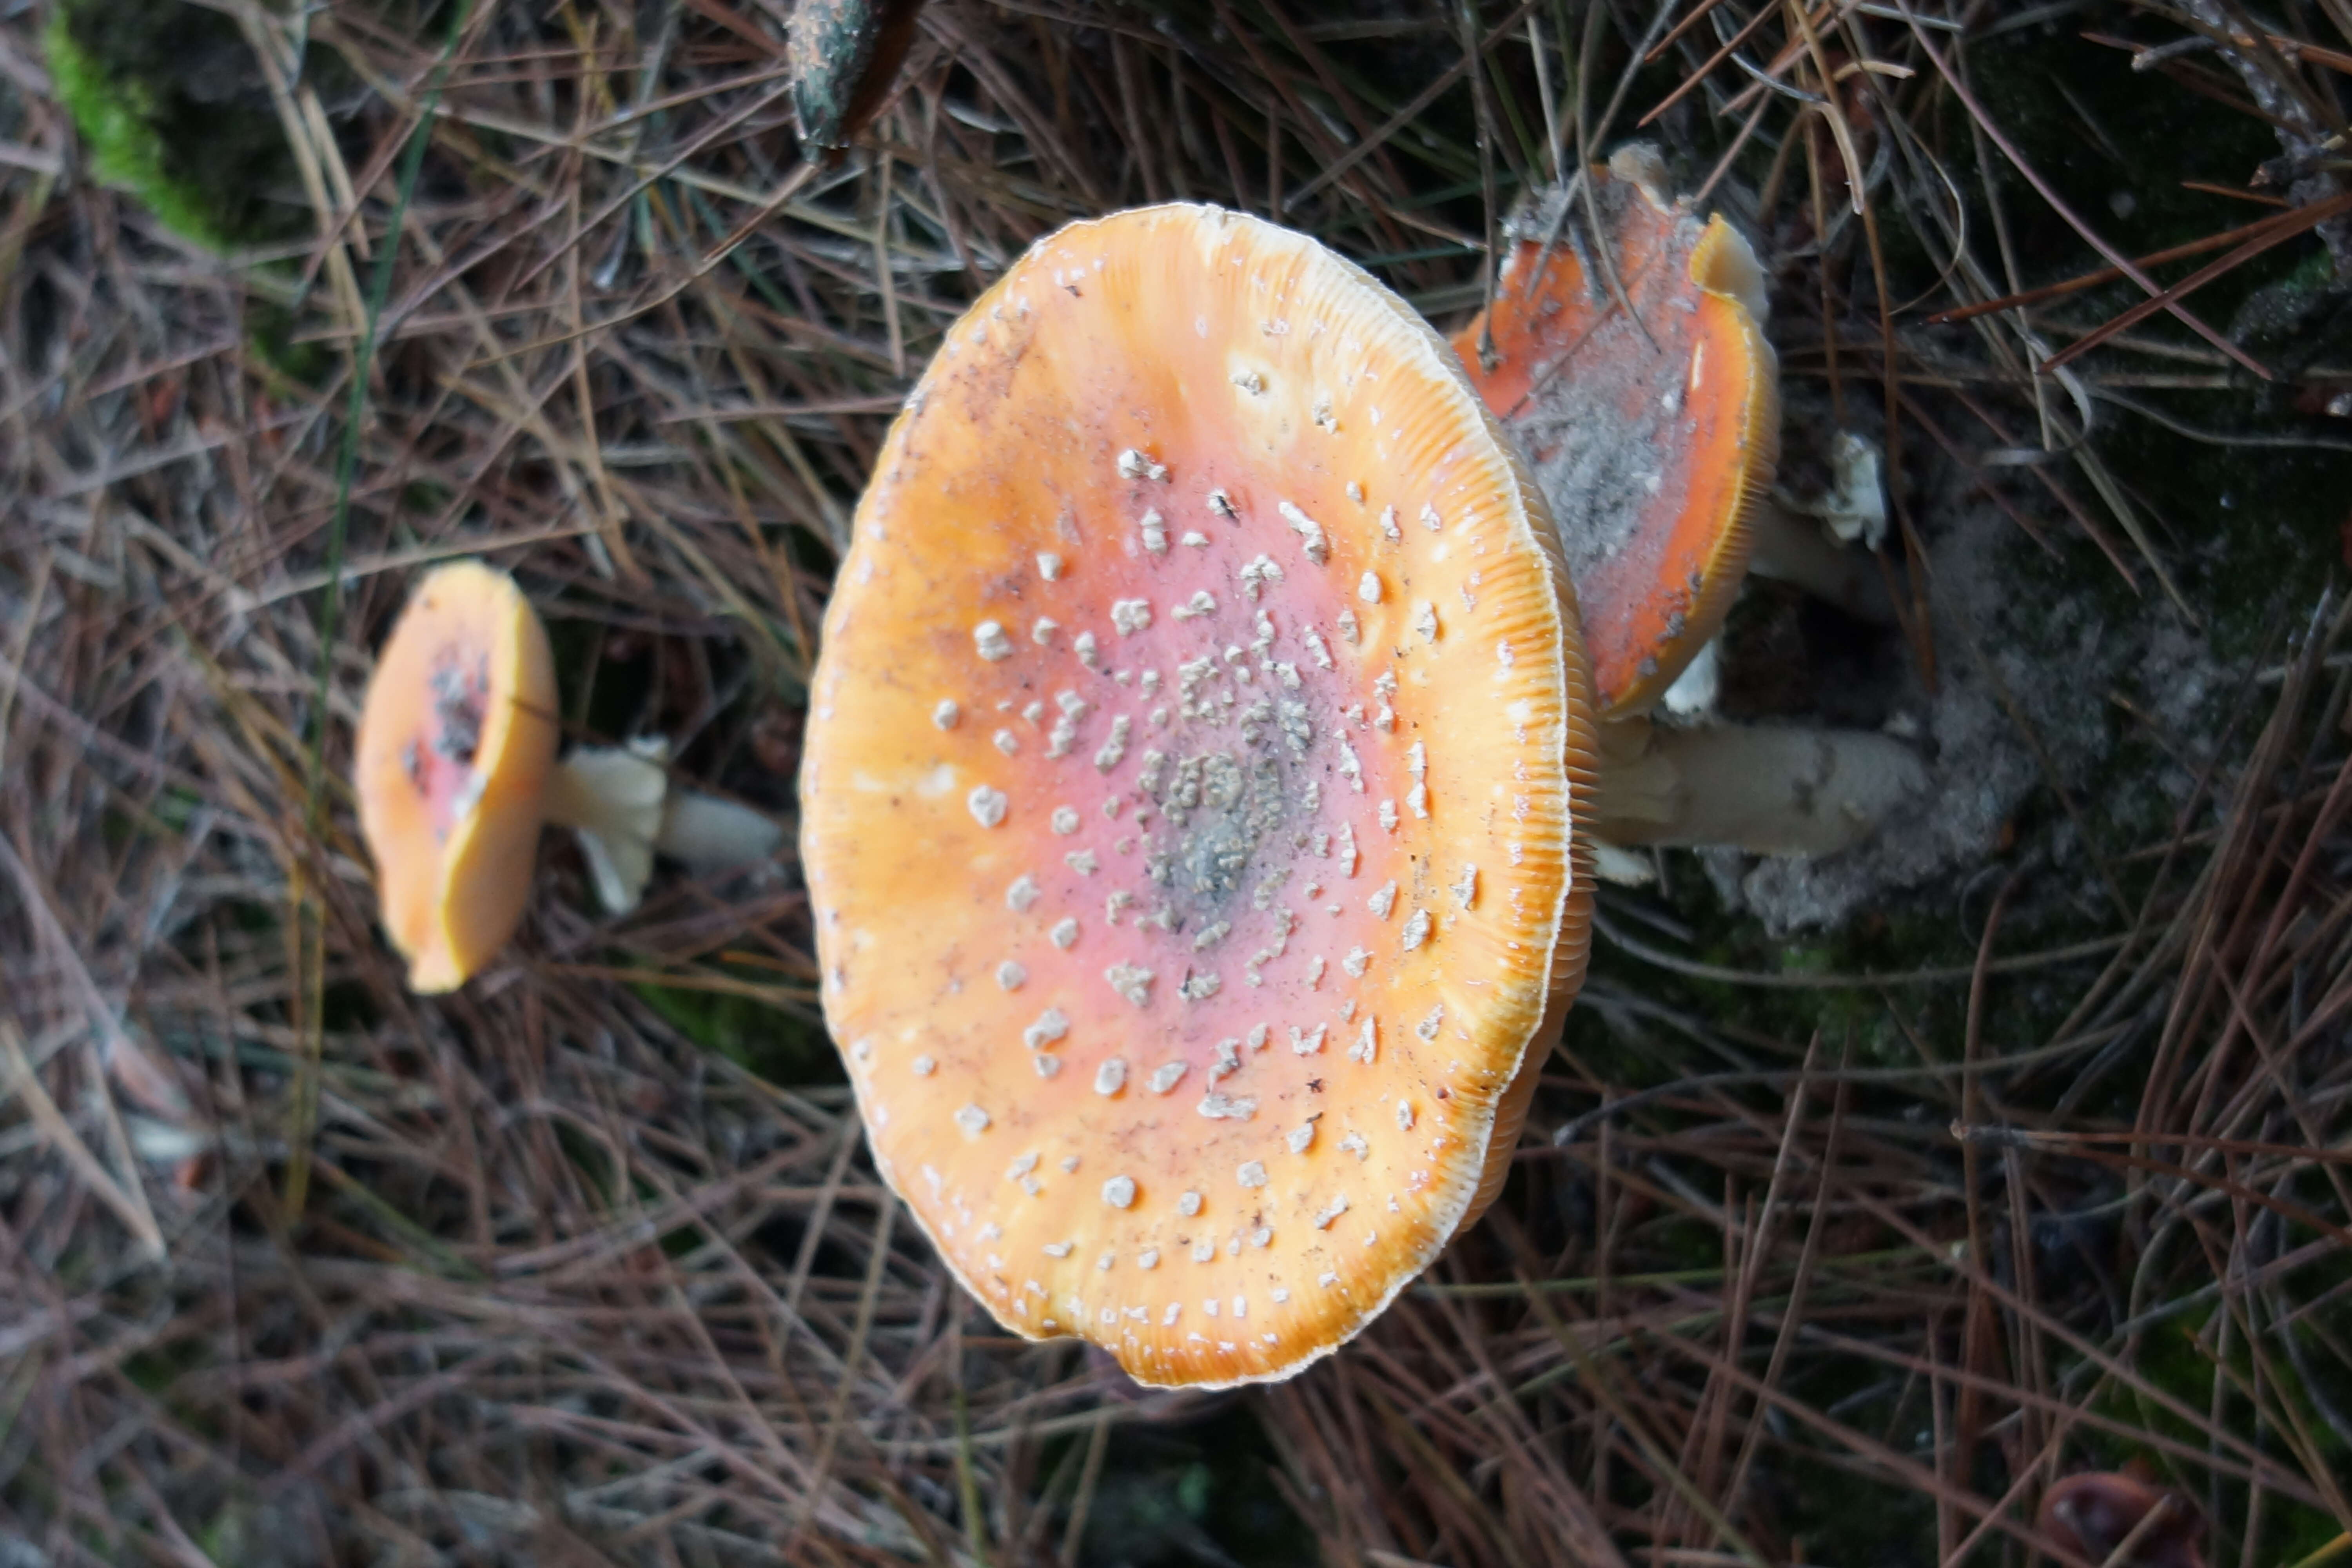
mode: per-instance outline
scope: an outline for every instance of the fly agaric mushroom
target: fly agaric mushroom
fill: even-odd
[[[1790,520],[1768,500],[1780,440],[1777,361],[1759,325],[1767,312],[1761,270],[1748,244],[1718,216],[1703,222],[1666,194],[1664,166],[1654,150],[1635,144],[1591,173],[1593,198],[1630,313],[1603,283],[1579,207],[1538,213],[1506,259],[1494,307],[1454,339],[1474,384],[1529,453],[1575,575],[1604,724],[1597,835],[1607,844],[1727,844],[1754,853],[1825,855],[1859,842],[1903,796],[1926,786],[1926,770],[1900,742],[1871,731],[1651,727],[1644,717],[1717,632],[1751,564],[1808,587],[1868,619],[1884,618],[1847,557],[1810,524]]]
[[[803,844],[830,1026],[845,1054],[878,1165],[970,1291],[1024,1337],[1092,1340],[1144,1384],[1223,1385],[1286,1377],[1360,1330],[1497,1191],[1539,1063],[1585,960],[1590,891],[1577,837],[1592,742],[1577,616],[1538,494],[1441,341],[1370,277],[1302,236],[1213,207],[1171,205],[1075,225],[1039,243],[953,327],[883,447],[829,606],[804,753]]]
[[[1629,316],[1605,281],[1580,203],[1562,193],[1513,226],[1517,237],[1504,263],[1493,307],[1456,335],[1454,343],[1489,405],[1527,447],[1570,557],[1605,721],[1648,709],[1715,632],[1748,571],[1795,584],[1865,621],[1889,623],[1892,608],[1855,552],[1837,548],[1816,523],[1793,518],[1769,498],[1780,441],[1777,360],[1760,328],[1769,312],[1761,269],[1748,243],[1718,216],[1701,221],[1668,194],[1663,162],[1654,148],[1634,143],[1590,174],[1609,257],[1633,311]]]
[[[558,738],[551,653],[543,626],[510,578],[476,562],[438,567],[419,584],[382,650],[365,698],[356,744],[355,770],[362,830],[378,867],[380,910],[388,936],[410,963],[410,985],[419,993],[453,990],[503,944],[519,921],[529,893],[545,792]]]
[[[1759,325],[1766,312],[1761,271],[1748,243],[1718,216],[1703,222],[1665,197],[1654,151],[1633,146],[1593,173],[1593,195],[1630,310],[1621,308],[1587,257],[1580,208],[1568,211],[1558,246],[1549,245],[1561,195],[1513,244],[1497,281],[1495,304],[1454,340],[1475,384],[1526,449],[1560,531],[1581,607],[1603,720],[1646,710],[1719,626],[1748,567],[1755,518],[1771,484],[1779,437],[1777,361]]]
[[[354,751],[361,828],[378,868],[381,918],[394,946],[410,963],[409,985],[422,994],[454,990],[495,954],[517,926],[529,894],[541,823],[572,825],[581,835],[607,906],[633,907],[657,848],[703,870],[761,858],[781,840],[776,825],[749,809],[684,792],[670,794],[660,764],[638,754],[586,749],[556,762],[555,681],[547,635],[536,613],[509,575],[474,561],[439,566],[419,584],[383,647],[367,690]]]

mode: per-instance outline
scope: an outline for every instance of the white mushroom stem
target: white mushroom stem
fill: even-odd
[[[1613,845],[1728,846],[1756,854],[1823,856],[1852,847],[1868,837],[1895,805],[1928,786],[1925,768],[1910,750],[1888,736],[1871,731],[1726,725],[1671,729],[1637,720],[1602,725],[1596,835]]]
[[[669,791],[666,769],[667,743],[656,738],[617,748],[579,748],[557,763],[548,784],[545,810],[546,819],[577,832],[604,907],[616,914],[635,908],[649,878],[656,852],[678,860],[697,875],[753,862],[772,856],[782,841],[782,827],[769,817],[742,805],[693,791]]]
[[[1894,626],[1897,619],[1874,556],[1864,551],[1834,543],[1816,519],[1793,514],[1768,500],[1755,509],[1750,521],[1752,545],[1749,570],[1752,574],[1790,584],[1862,621],[1877,626]]]

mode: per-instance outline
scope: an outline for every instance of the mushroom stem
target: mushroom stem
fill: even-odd
[[[668,800],[655,844],[656,851],[677,860],[698,874],[758,861],[771,856],[782,841],[782,827],[770,817],[751,807],[699,792],[680,790]]]
[[[1769,500],[1757,507],[1749,519],[1753,541],[1749,573],[1792,584],[1862,621],[1881,626],[1896,625],[1896,616],[1873,558],[1868,553],[1832,543],[1816,520],[1794,515]]]
[[[548,784],[546,819],[576,830],[602,901],[613,914],[634,910],[650,876],[656,852],[678,860],[698,874],[757,861],[772,853],[782,838],[781,826],[758,811],[698,792],[669,790],[665,767],[667,743],[655,740],[616,748],[580,748],[556,764]]]
[[[1847,848],[1867,837],[1895,805],[1927,787],[1926,771],[1912,752],[1888,736],[1871,731],[1726,725],[1671,729],[1638,720],[1602,725],[1596,834],[1614,845],[1728,846],[1757,854],[1822,856]]]

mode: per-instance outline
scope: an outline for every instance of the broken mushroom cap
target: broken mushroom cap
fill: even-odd
[[[542,803],[557,745],[552,664],[546,633],[529,603],[509,575],[478,563],[462,561],[437,568],[419,584],[382,649],[364,700],[356,744],[356,784],[362,830],[377,867],[382,921],[395,948],[409,961],[411,988],[425,993],[454,990],[498,950],[513,931],[530,893]]]
[[[1285,1377],[1352,1336],[1435,1256],[1499,1180],[1540,1057],[1583,968],[1590,891],[1577,835],[1593,745],[1575,609],[1538,493],[1443,342],[1375,280],[1305,237],[1213,207],[1166,205],[1072,226],[1037,245],[954,326],[883,447],[828,609],[804,756],[803,845],[830,1025],[844,1051],[879,1166],[971,1292],[1024,1336],[1093,1340],[1143,1384],[1221,1385]]]
[[[1748,565],[1751,524],[1770,487],[1778,447],[1777,363],[1759,324],[1765,311],[1760,269],[1748,243],[1718,216],[1703,221],[1670,197],[1655,151],[1634,145],[1590,173],[1602,233],[1591,233],[1581,196],[1555,195],[1515,226],[1492,307],[1453,341],[1475,386],[1525,449],[1561,535],[1580,603],[1602,719],[1645,711],[1721,625]],[[1620,305],[1595,249],[1605,247],[1633,312]]]

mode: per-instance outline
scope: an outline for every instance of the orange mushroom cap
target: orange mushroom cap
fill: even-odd
[[[1577,840],[1593,747],[1576,612],[1538,495],[1443,342],[1369,276],[1301,236],[1212,207],[1167,205],[1073,226],[1038,244],[956,324],[884,446],[829,607],[804,754],[803,843],[831,1027],[843,1047],[878,1164],[970,1290],[1022,1335],[1091,1339],[1145,1384],[1221,1385],[1285,1377],[1348,1339],[1432,1259],[1500,1177],[1549,1027],[1582,973],[1590,891]]]
[[[1548,247],[1559,196],[1524,231],[1505,259],[1493,307],[1453,340],[1475,385],[1526,449],[1561,533],[1580,603],[1603,719],[1647,710],[1719,626],[1748,569],[1750,517],[1770,487],[1778,449],[1777,363],[1758,323],[1763,299],[1753,251],[1718,216],[1703,221],[1663,195],[1654,153],[1633,147],[1591,173],[1605,241],[1633,315],[1620,306],[1591,251],[1580,197],[1571,206],[1559,243]],[[1481,359],[1482,334],[1491,329],[1495,359]]]
[[[411,963],[409,984],[418,993],[453,990],[498,951],[516,928],[530,889],[543,798],[556,748],[555,689],[549,640],[536,613],[509,575],[478,563],[461,562],[438,567],[419,584],[380,653],[367,692],[357,738],[355,773],[362,829],[378,870],[382,921],[394,945]]]

